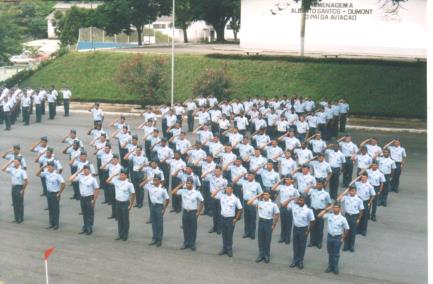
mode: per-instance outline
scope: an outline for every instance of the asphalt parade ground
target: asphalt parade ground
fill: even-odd
[[[383,145],[398,135],[408,154],[408,161],[403,170],[399,193],[390,193],[388,208],[378,207],[377,222],[369,222],[367,237],[357,235],[355,252],[342,252],[340,260],[340,275],[324,274],[327,265],[326,234],[323,249],[307,248],[303,270],[289,267],[293,253],[292,245],[278,244],[280,223],[273,233],[270,264],[254,263],[258,253],[257,240],[243,239],[243,220],[237,223],[234,235],[234,258],[217,255],[222,246],[221,236],[208,233],[212,221],[210,217],[200,215],[198,223],[197,252],[179,250],[182,243],[181,214],[166,212],[164,219],[164,237],[162,247],[147,246],[151,239],[151,225],[145,223],[149,215],[147,204],[141,209],[133,208],[130,213],[131,222],[128,242],[117,241],[117,222],[108,219],[112,207],[101,204],[103,197],[102,191],[96,205],[94,232],[92,236],[78,235],[82,225],[78,201],[68,199],[72,194],[72,187],[67,185],[61,200],[60,215],[60,230],[54,231],[45,229],[48,225],[48,211],[43,210],[46,206],[46,197],[40,197],[42,190],[39,178],[35,176],[37,164],[33,162],[35,154],[30,152],[31,145],[39,140],[41,136],[48,136],[49,142],[64,167],[63,175],[66,180],[70,173],[66,155],[60,154],[66,145],[60,141],[72,128],[77,130],[78,136],[87,146],[91,139],[86,134],[93,122],[90,114],[73,114],[66,119],[60,112],[55,120],[46,120],[47,115],[43,117],[43,124],[34,124],[34,115],[29,126],[23,126],[20,121],[9,131],[0,130],[0,153],[4,152],[15,144],[20,144],[28,165],[28,172],[30,183],[25,196],[24,222],[20,224],[11,223],[13,216],[11,204],[10,177],[4,173],[0,173],[0,282],[11,283],[44,283],[43,251],[51,246],[57,247],[49,261],[50,283],[254,283],[278,283],[296,281],[307,283],[427,283],[427,147],[425,134],[393,133],[383,133],[375,131],[351,131],[356,143],[373,136],[379,138],[379,144]],[[127,117],[128,122],[134,129],[142,120],[137,117]],[[118,116],[106,116],[105,126]],[[134,130],[141,138],[143,132]],[[94,158],[89,150],[89,157]]]

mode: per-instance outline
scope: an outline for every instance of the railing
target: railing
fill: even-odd
[[[25,70],[29,70],[33,69],[38,65],[34,63],[30,63],[28,64],[18,64],[10,66],[1,66],[0,69],[0,82],[4,81],[8,79],[16,74],[21,71]]]

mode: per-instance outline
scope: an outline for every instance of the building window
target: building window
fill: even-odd
[[[156,29],[166,29],[166,25],[164,24],[153,24],[153,28]]]

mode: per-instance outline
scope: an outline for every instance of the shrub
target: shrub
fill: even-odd
[[[164,103],[164,98],[168,88],[168,84],[166,68],[166,60],[159,58],[146,61],[139,54],[123,62],[119,68],[116,76],[116,80],[130,94],[138,96],[143,107],[149,104],[154,105]]]
[[[224,66],[223,68],[213,69],[206,69],[203,74],[194,85],[193,91],[196,96],[204,96],[213,95],[220,101],[226,99],[230,99],[231,91],[230,92],[231,81],[229,77],[226,73]]]

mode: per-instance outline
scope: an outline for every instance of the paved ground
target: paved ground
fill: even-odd
[[[277,243],[280,226],[274,231],[271,264],[256,264],[257,242],[241,239],[243,222],[239,223],[235,230],[233,259],[216,255],[221,245],[221,237],[207,233],[212,220],[207,217],[199,218],[198,243],[196,252],[178,250],[182,241],[180,225],[182,215],[170,214],[165,215],[164,242],[162,248],[148,247],[151,237],[151,227],[145,224],[148,214],[147,208],[132,209],[130,239],[126,242],[115,241],[117,226],[112,220],[107,220],[111,208],[97,202],[94,234],[90,236],[77,235],[82,224],[78,202],[69,200],[73,188],[68,186],[61,202],[61,227],[59,231],[47,231],[48,218],[44,199],[39,196],[41,189],[39,179],[34,176],[36,165],[31,161],[34,155],[29,152],[30,145],[44,135],[48,135],[51,144],[58,154],[63,147],[59,142],[70,128],[75,128],[86,143],[90,141],[84,134],[91,122],[90,115],[76,114],[69,118],[60,117],[56,120],[26,127],[19,125],[9,132],[0,130],[0,152],[19,142],[29,163],[30,186],[25,198],[25,222],[19,225],[10,223],[12,214],[9,177],[0,173],[1,190],[0,197],[0,282],[11,283],[44,283],[43,251],[51,245],[57,248],[50,260],[51,283],[151,283],[205,283],[277,283],[293,281],[310,283],[427,283],[427,245],[426,136],[419,134],[398,134],[406,147],[410,158],[402,177],[401,192],[390,196],[389,208],[379,207],[377,223],[369,223],[369,233],[367,237],[357,237],[356,253],[342,253],[340,276],[324,274],[327,263],[326,249],[307,249],[304,271],[288,268],[292,255],[292,247]],[[392,134],[353,131],[356,141],[375,135],[384,144],[392,138]],[[132,116],[129,120],[132,126],[138,125],[139,119]],[[65,155],[57,154],[62,162],[66,166]],[[69,174],[69,169],[65,169],[65,176]]]

